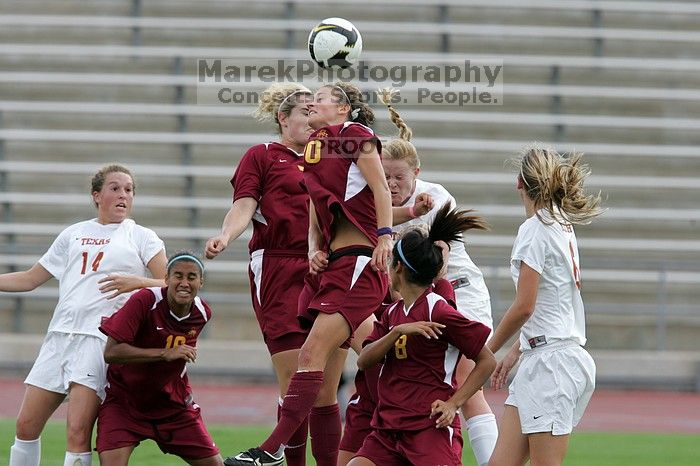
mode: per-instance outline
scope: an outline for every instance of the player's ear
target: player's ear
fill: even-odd
[[[284,113],[282,112],[278,112],[277,114],[277,118],[280,125],[280,126],[285,127],[287,123],[288,116]]]

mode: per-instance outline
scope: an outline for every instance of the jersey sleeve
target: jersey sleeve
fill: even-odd
[[[382,147],[381,142],[372,130],[358,123],[350,123],[342,130],[341,134],[344,138],[349,139],[355,143],[347,146],[348,147],[359,147],[358,150],[351,152],[347,155],[351,155],[353,160],[355,161],[359,158],[363,151],[362,147],[364,147],[366,143],[370,143],[376,147],[379,154],[381,154]]]
[[[525,263],[539,274],[541,274],[545,267],[547,240],[543,230],[539,228],[539,224],[525,224],[520,230],[516,239],[511,257],[511,262],[514,266],[519,268],[521,261]]]
[[[445,302],[437,302],[433,311],[433,321],[441,323],[446,326],[442,331],[444,336],[448,342],[459,349],[461,353],[470,359],[474,359],[483,348],[491,331],[488,327],[478,322],[469,320],[460,313]]]
[[[434,286],[433,291],[442,297],[447,301],[450,306],[456,309],[456,299],[453,286],[448,280],[443,278],[436,281],[433,286]]]
[[[139,256],[143,262],[146,266],[157,254],[165,249],[164,243],[153,230],[143,227],[139,227],[137,230],[137,245],[139,252]]]
[[[68,258],[71,233],[70,228],[65,228],[58,236],[44,255],[38,260],[39,264],[43,267],[52,275],[60,281],[67,267]]]
[[[363,341],[363,347],[371,343],[380,339],[384,336],[389,333],[388,312],[385,311],[382,315],[380,319],[374,322],[374,326],[373,330],[367,338]]]
[[[133,344],[135,338],[147,312],[151,309],[155,301],[155,297],[151,291],[147,289],[142,289],[130,297],[124,305],[110,317],[104,318],[99,330],[106,335],[121,343]]]
[[[261,199],[263,190],[265,173],[266,171],[264,159],[267,153],[267,149],[264,144],[251,147],[244,155],[241,159],[235,172],[231,180],[231,184],[233,188],[233,201],[247,197],[254,198],[257,202]]]

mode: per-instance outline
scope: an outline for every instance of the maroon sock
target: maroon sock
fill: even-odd
[[[306,466],[306,447],[308,435],[308,416],[293,434],[284,452],[287,466]],[[277,416],[279,421],[281,414],[281,406],[278,405]]]
[[[338,457],[339,446],[342,433],[342,428],[339,407],[337,403],[333,405],[320,407],[313,407],[309,417],[309,427],[311,438],[312,453],[316,461],[317,466],[336,466]]]
[[[269,437],[259,448],[274,455],[278,455],[283,445],[288,445],[292,436],[309,414],[320,390],[323,380],[323,371],[313,371],[311,372],[298,372],[293,375],[282,405],[280,411],[280,418],[275,428]]]

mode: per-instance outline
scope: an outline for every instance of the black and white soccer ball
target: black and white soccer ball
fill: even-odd
[[[362,50],[362,39],[359,30],[348,20],[333,17],[325,19],[312,29],[309,36],[309,51],[312,59],[322,68],[346,68],[357,62]]]

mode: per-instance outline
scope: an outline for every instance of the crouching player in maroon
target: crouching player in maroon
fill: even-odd
[[[459,240],[462,232],[472,228],[485,228],[479,217],[468,216],[466,211],[450,210],[449,203],[439,210],[427,236],[417,230],[408,231],[394,247],[390,272],[392,287],[404,297],[386,311],[367,340],[358,360],[358,368],[363,369],[384,362],[378,385],[378,403],[372,423],[373,430],[349,466],[386,466],[411,464],[425,466],[462,465],[453,442],[458,441],[454,427],[460,425],[456,410],[482,386],[495,367],[496,361],[490,350],[484,346],[490,331],[485,325],[469,320],[434,291],[430,285],[444,266],[442,244]],[[461,354],[475,361],[475,367],[461,386],[456,388],[455,369]]]
[[[179,456],[192,466],[222,466],[222,459],[202,420],[199,406],[194,403],[186,372],[186,362],[195,362],[197,338],[211,317],[210,307],[196,295],[203,284],[203,267],[201,261],[190,253],[182,252],[172,257],[167,265],[166,288],[148,288],[135,293],[120,310],[105,320],[99,328],[108,338],[104,354],[105,361],[110,364],[107,373],[108,386],[105,400],[99,409],[97,429],[97,448],[101,466],[126,466],[133,450],[142,440],[153,439],[163,452]]]

